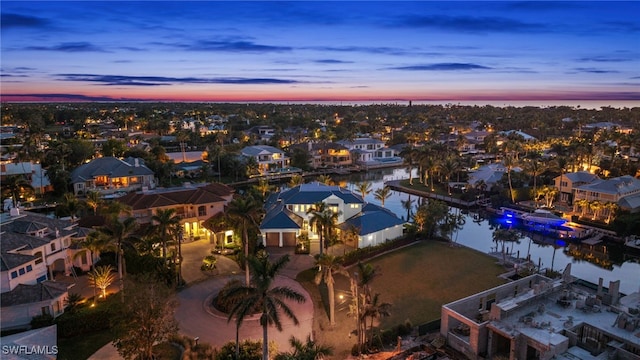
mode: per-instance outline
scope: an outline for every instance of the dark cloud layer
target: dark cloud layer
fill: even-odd
[[[49,20],[43,18],[27,15],[18,14],[14,13],[2,13],[0,17],[0,24],[2,30],[6,30],[14,28],[41,28],[49,26],[50,24]]]
[[[434,64],[418,65],[395,67],[389,68],[395,70],[418,71],[446,71],[469,70],[482,70],[493,69],[489,67],[476,64],[468,63],[438,63]]]
[[[273,52],[285,52],[293,50],[288,46],[276,46],[259,44],[249,41],[219,41],[201,40],[191,44],[179,45],[177,46],[192,51],[212,51],[235,52],[254,52],[258,53]]]
[[[204,78],[194,77],[172,77],[150,76],[136,76],[114,75],[80,74],[58,74],[59,80],[68,81],[93,82],[107,85],[130,86],[154,86],[178,84],[238,84],[242,85],[269,84],[290,84],[301,83],[297,80],[270,78],[253,78],[231,77]]]
[[[542,32],[548,30],[546,25],[539,23],[532,23],[501,17],[482,17],[460,16],[432,15],[427,16],[415,15],[411,15],[405,17],[397,18],[392,22],[392,26],[439,29],[449,31],[481,33],[495,32],[506,33],[523,33]]]
[[[66,42],[55,45],[49,46],[30,46],[25,48],[25,50],[38,51],[47,51],[70,52],[105,52],[107,51],[91,43],[87,42]]]

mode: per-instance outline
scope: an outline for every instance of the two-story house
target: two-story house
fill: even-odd
[[[580,186],[588,184],[600,179],[597,175],[584,171],[580,171],[576,172],[568,173],[564,174],[555,178],[554,179],[555,188],[557,188],[559,193],[559,202],[570,204],[572,204],[573,199],[573,195],[574,189]]]
[[[266,214],[260,226],[263,242],[266,247],[292,247],[297,245],[298,236],[306,233],[311,241],[311,249],[319,250],[319,235],[314,227],[310,223],[312,216],[309,212],[319,202],[325,203],[325,207],[337,213],[336,227],[338,231],[345,231],[351,228],[358,229],[358,243],[350,245],[355,248],[374,245],[403,236],[404,222],[391,212],[374,204],[368,204],[358,195],[344,188],[315,182],[298,186],[271,195],[267,200],[265,206]]]
[[[375,161],[377,151],[385,147],[384,142],[378,139],[370,138],[358,138],[351,140],[340,140],[335,143],[345,146],[351,153],[353,162],[360,164],[364,164]]]
[[[293,145],[289,147],[290,151],[296,148],[300,148],[305,150],[309,153],[310,159],[310,166],[315,169],[320,168],[335,168],[344,167],[352,165],[352,160],[350,151],[345,146],[332,142],[315,142],[309,141],[309,142]]]
[[[179,188],[159,189],[130,193],[116,200],[131,207],[133,216],[139,224],[150,224],[158,210],[175,209],[175,214],[179,217],[185,238],[194,240],[201,239],[207,239],[212,243],[223,245],[232,241],[233,230],[226,230],[221,233],[214,233],[204,226],[204,222],[216,215],[224,212],[224,208],[233,198],[234,190],[229,186],[219,183],[212,183],[208,184],[194,184]]]
[[[290,162],[290,158],[285,155],[285,152],[272,146],[264,145],[247,146],[241,150],[241,155],[255,160],[258,165],[258,169],[261,175],[265,175],[271,173],[276,173],[281,171],[284,169],[289,167]]]
[[[573,203],[575,212],[580,212],[584,215],[589,215],[594,219],[602,219],[609,218],[614,209],[607,204],[615,204],[615,206],[632,213],[640,212],[640,180],[628,175],[605,180],[600,179],[584,185],[580,186],[574,188],[574,199]],[[587,206],[580,200],[585,200],[591,204],[596,204],[596,206]]]
[[[147,188],[151,189],[155,188],[155,184],[154,173],[145,164],[143,159],[130,157],[125,159],[121,159],[113,157],[101,157],[93,160],[76,168],[71,174],[71,181],[75,195],[83,195],[90,191],[96,191],[102,194],[112,194],[118,192],[128,192]]]
[[[34,316],[45,314],[56,316],[62,314],[64,301],[68,294],[69,284],[52,282],[56,273],[70,275],[75,265],[87,271],[94,261],[89,253],[73,246],[72,241],[79,229],[70,221],[52,219],[40,214],[21,212],[17,209],[11,209],[10,214],[3,214],[0,225],[1,261],[0,281],[1,287],[1,318],[2,328],[26,327]]]

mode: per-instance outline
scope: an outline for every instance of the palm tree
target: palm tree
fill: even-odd
[[[407,147],[402,150],[400,154],[404,161],[407,166],[407,170],[409,174],[409,185],[413,185],[413,179],[412,175],[415,155],[415,149],[411,147]]]
[[[327,185],[333,185],[334,183],[332,179],[329,175],[320,175],[317,180],[320,183]]]
[[[124,257],[124,245],[136,239],[135,233],[137,229],[138,225],[135,218],[130,217],[120,220],[117,217],[113,216],[108,218],[104,226],[98,228],[97,231],[108,240],[115,249],[117,253],[118,263],[118,273],[120,280],[120,290],[122,294],[122,299],[124,302],[124,279],[126,272],[126,267]]]
[[[176,235],[180,226],[180,219],[176,214],[176,210],[172,208],[170,209],[158,209],[151,219],[152,221],[152,232],[156,233],[162,245],[162,257],[166,266],[167,254],[167,244],[172,236],[175,238]]]
[[[504,264],[506,261],[506,257],[505,248],[506,242],[514,242],[519,243],[520,239],[520,235],[517,231],[512,229],[507,229],[499,228],[494,231],[492,235],[493,239],[496,243],[500,242],[502,245],[502,251],[501,249]]]
[[[2,180],[2,195],[6,197],[10,197],[13,203],[13,207],[16,208],[18,204],[20,198],[24,197],[27,194],[33,194],[34,190],[29,181],[25,179],[20,175],[11,175]]]
[[[384,187],[379,189],[375,191],[375,198],[381,202],[381,206],[384,207],[385,205],[385,200],[391,196],[391,189],[390,187],[385,185]]]
[[[324,359],[325,356],[333,355],[333,350],[331,347],[319,345],[315,341],[311,340],[310,334],[306,339],[306,343],[303,343],[298,339],[293,336],[288,340],[293,350],[292,352],[280,353],[275,356],[274,360],[317,360]]]
[[[102,201],[100,193],[96,191],[88,191],[86,194],[86,198],[84,202],[85,205],[93,211],[93,215],[97,215],[97,210],[101,205]]]
[[[275,325],[278,330],[282,332],[282,325],[280,317],[281,312],[291,319],[295,325],[299,324],[297,317],[284,300],[292,300],[298,303],[302,303],[306,301],[304,296],[290,287],[282,286],[274,286],[275,278],[280,271],[290,260],[288,253],[273,263],[270,262],[267,256],[261,257],[249,257],[247,260],[253,274],[250,285],[243,285],[239,284],[228,290],[228,295],[239,299],[230,312],[228,318],[229,322],[235,315],[237,327],[243,322],[244,318],[256,312],[261,313],[260,324],[263,328],[263,360],[269,360],[268,339],[268,325]]]
[[[81,240],[77,243],[81,248],[89,252],[91,260],[91,269],[94,269],[94,259],[96,255],[103,251],[113,250],[112,244],[104,236],[100,236],[98,232],[92,230],[85,238]],[[85,251],[80,251],[73,255],[74,260],[75,258],[85,255]]]
[[[320,255],[324,254],[323,253],[324,241],[323,237],[325,232],[324,229],[325,218],[324,220],[324,215],[326,211],[326,204],[321,201],[315,203],[307,212],[308,215],[310,215],[309,220],[309,225],[315,228],[315,232],[319,235]]]
[[[346,270],[342,267],[340,259],[330,254],[317,254],[315,257],[315,264],[318,268],[318,272],[315,277],[315,282],[318,286],[322,280],[327,286],[329,301],[329,317],[331,325],[335,326],[335,302],[334,279],[333,275],[339,273],[346,275]]]
[[[616,203],[612,202],[608,202],[604,204],[604,209],[608,210],[607,211],[607,218],[605,222],[608,224],[610,223],[612,218],[619,207]]]
[[[74,222],[80,209],[80,203],[73,193],[65,193],[64,196],[63,201],[61,205],[62,209],[68,213],[71,218],[71,221]]]
[[[411,214],[413,206],[413,204],[415,201],[411,199],[410,195],[407,200],[401,200],[401,204],[404,209],[407,210],[407,214],[406,221],[409,221],[410,217],[411,219]]]
[[[95,288],[99,288],[102,292],[102,297],[106,299],[106,289],[114,282],[116,278],[111,265],[105,266],[99,266],[97,267],[87,274],[88,279],[90,284]],[[94,294],[95,297],[95,291]]]
[[[515,195],[513,190],[511,173],[516,164],[516,162],[515,158],[511,155],[507,154],[508,155],[503,158],[503,164],[505,167],[507,172],[510,195],[512,203],[515,203]]]
[[[249,264],[247,260],[249,257],[249,230],[252,229],[258,228],[258,221],[262,211],[252,196],[245,196],[243,197],[236,197],[228,204],[227,215],[238,231],[242,233],[242,239],[244,251],[245,271],[245,282],[248,287],[250,281],[250,275]]]
[[[371,297],[371,298],[364,306],[363,318],[364,316],[365,320],[368,316],[371,320],[370,324],[369,341],[369,347],[371,347],[373,342],[373,334],[374,320],[383,317],[387,317],[391,315],[390,311],[391,303],[385,303],[387,302],[379,303],[379,293],[377,293]]]
[[[302,184],[304,184],[304,178],[299,174],[294,174],[290,179],[289,183],[288,184],[290,188],[292,188]]]
[[[584,217],[585,216],[587,211],[589,208],[590,201],[586,199],[581,199],[574,201],[574,211],[577,211],[577,208],[580,208],[581,213],[580,217]]]
[[[272,187],[269,183],[269,181],[265,178],[260,178],[257,185],[255,185],[256,190],[261,194],[263,200],[265,198],[267,193],[271,192]]]
[[[362,181],[364,182],[357,183],[356,186],[357,188],[361,194],[363,200],[371,191],[372,185],[371,183],[367,181]]]
[[[527,173],[533,177],[533,193],[536,194],[537,192],[537,176],[544,172],[547,167],[537,158],[526,159],[528,160],[525,164],[525,169]],[[537,208],[538,199],[535,195],[534,200],[535,207]]]

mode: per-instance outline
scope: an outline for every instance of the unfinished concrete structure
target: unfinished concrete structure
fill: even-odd
[[[464,354],[471,359],[596,359],[640,359],[640,292],[623,297],[619,292],[619,281],[611,282],[608,289],[604,289],[601,279],[596,291],[584,286],[570,275],[570,264],[561,278],[556,280],[535,274],[442,306],[440,333],[447,339],[448,345]]]

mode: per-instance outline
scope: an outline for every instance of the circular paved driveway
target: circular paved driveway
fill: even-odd
[[[190,286],[177,294],[179,305],[176,310],[175,317],[179,323],[180,333],[193,338],[198,336],[202,342],[206,342],[215,347],[220,347],[231,341],[235,342],[236,332],[235,321],[227,322],[226,316],[212,313],[206,303],[215,294],[230,280],[234,278],[242,280],[244,276],[225,276],[212,278]],[[268,328],[268,342],[274,341],[278,346],[278,351],[290,350],[289,339],[292,335],[302,340],[312,333],[313,317],[313,304],[308,293],[299,283],[287,277],[277,276],[275,286],[288,286],[304,295],[307,300],[301,304],[289,301],[289,305],[300,323],[296,325],[285,315],[281,313],[282,332],[278,331],[273,325]],[[240,327],[239,336],[241,341],[247,339],[262,340],[262,328],[259,323],[259,318],[255,317],[244,321]]]

